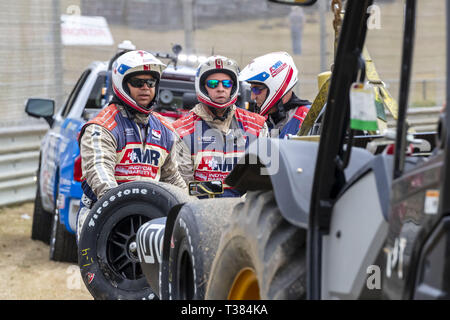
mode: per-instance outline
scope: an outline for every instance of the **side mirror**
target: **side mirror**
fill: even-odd
[[[54,100],[34,98],[31,98],[27,100],[25,108],[25,112],[29,115],[33,117],[40,118],[44,118],[48,122],[51,128],[53,123],[53,119],[55,104]]]
[[[302,6],[309,6],[314,4],[318,0],[267,0],[270,2],[274,2],[274,3],[291,5]]]
[[[189,182],[189,195],[194,196],[203,196],[207,195],[211,197],[218,194],[222,194],[224,192],[223,187],[223,182],[221,181],[191,181],[193,182]]]

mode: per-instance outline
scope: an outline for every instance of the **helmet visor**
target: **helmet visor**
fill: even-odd
[[[268,87],[264,86],[252,86],[251,89],[252,93],[256,95],[259,95]]]
[[[231,88],[233,85],[233,81],[231,80],[221,80],[211,79],[207,81],[206,82],[206,86],[209,88],[213,89],[217,87],[221,82],[223,86],[225,88]]]
[[[155,87],[157,82],[155,79],[144,79],[136,78],[132,78],[128,80],[128,82],[132,87],[137,88],[141,88],[145,85],[143,84],[147,84],[148,87],[151,88]]]

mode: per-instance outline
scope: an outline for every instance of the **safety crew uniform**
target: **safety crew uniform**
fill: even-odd
[[[288,134],[296,135],[298,132],[306,116],[310,109],[312,103],[307,100],[302,100],[297,97],[293,92],[292,97],[287,103],[283,105],[281,101],[277,106],[277,111],[267,116],[267,124],[270,131],[272,132],[272,129],[277,129],[279,133],[279,138],[281,139],[286,138]]]
[[[224,121],[215,118],[206,110],[207,106],[200,103],[195,106],[188,115],[174,122],[173,125],[183,142],[183,150],[184,160],[178,159],[180,173],[186,182],[193,181],[205,181],[218,180],[223,181],[238,162],[239,158],[243,156],[250,143],[259,137],[267,136],[267,128],[264,117],[232,105]],[[216,197],[240,197],[242,193],[224,184],[224,193]]]
[[[156,98],[156,92],[154,98],[147,107],[139,105],[131,97],[126,87],[127,79],[132,76],[144,73],[149,73],[159,82],[164,65],[151,54],[143,51],[132,51],[123,55],[116,60],[113,67],[113,85],[114,97],[109,105],[101,111],[98,115],[83,126],[78,137],[80,149],[83,177],[82,187],[83,191],[77,222],[77,239],[85,219],[94,203],[108,191],[125,182],[132,181],[161,181],[170,183],[183,188],[187,187],[178,170],[175,150],[180,142],[179,138],[171,124],[161,116],[151,110],[151,106]]]
[[[123,106],[114,104],[110,104],[96,117],[84,125],[80,133],[80,145],[82,152],[82,164],[83,176],[87,178],[82,183],[83,192],[94,202],[106,192],[121,183],[132,181],[159,180],[185,188],[186,186],[178,172],[176,160],[174,161],[176,136],[172,127],[164,118],[156,113],[152,113],[140,120],[147,123],[135,121],[128,118]]]
[[[268,132],[264,117],[243,109],[237,108],[235,104],[239,91],[239,82],[238,78],[239,68],[234,60],[221,56],[210,56],[198,68],[195,80],[195,88],[199,103],[184,117],[174,122],[173,125],[182,140],[178,161],[181,174],[186,182],[195,181],[206,181],[219,180],[223,181],[236,164],[239,158],[244,155],[246,149],[252,141],[261,136],[267,136]],[[219,103],[211,99],[205,86],[205,82],[208,76],[216,73],[224,73],[229,75],[232,81],[232,86],[229,99],[223,103]],[[217,197],[237,197],[243,194],[224,184],[224,193]],[[225,110],[222,116],[218,116],[217,109]]]

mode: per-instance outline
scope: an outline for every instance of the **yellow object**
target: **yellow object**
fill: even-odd
[[[320,135],[310,135],[308,136],[292,136],[288,139],[293,140],[308,141],[315,142],[319,142],[320,140]]]
[[[318,77],[318,89],[320,90],[325,82],[331,77],[331,71],[326,71],[319,74],[318,73],[317,79]]]
[[[328,92],[330,81],[331,71],[326,79],[323,73],[318,75],[318,84],[322,83],[319,92],[315,98],[313,103],[303,122],[301,127],[297,134],[299,136],[303,136],[307,135],[309,131],[312,127],[316,119],[326,102],[328,97]]]
[[[363,47],[363,57],[365,61],[366,71],[366,76],[369,83],[374,86],[374,91],[376,95],[378,95],[384,106],[390,113],[395,120],[399,119],[398,118],[398,104],[388,91],[385,86],[384,82],[380,78],[376,70],[375,65],[366,47]],[[387,128],[387,122],[383,120],[378,118],[378,123],[379,131],[382,135]],[[411,132],[415,132],[415,130],[411,128]],[[368,132],[372,134],[375,134],[375,132]],[[378,93],[377,89],[378,87]]]
[[[228,295],[228,300],[260,300],[260,297],[258,281],[254,270],[250,268],[243,268],[237,275],[234,280],[231,288]]]
[[[372,59],[369,54],[368,50],[364,46],[363,51],[363,58],[365,59],[366,71],[366,77],[371,85],[379,87],[380,94],[384,105],[389,111],[392,115],[394,119],[398,119],[398,106],[396,101],[392,97],[388,91],[386,90],[384,82],[380,79]]]

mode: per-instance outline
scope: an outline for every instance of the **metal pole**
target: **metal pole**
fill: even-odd
[[[321,72],[324,72],[328,70],[327,63],[327,54],[326,41],[327,37],[326,26],[326,4],[327,0],[319,0],[318,3],[319,8],[320,24],[320,68]]]
[[[423,80],[422,82],[422,86],[423,100],[426,101],[427,99],[427,93],[426,95],[427,89],[427,80]]]
[[[193,32],[194,28],[193,23],[193,8],[194,0],[183,0],[183,14],[184,30],[185,46],[185,50],[187,54],[189,54],[193,53]]]
[[[442,183],[440,187],[439,208],[440,212],[438,213],[441,215],[447,214],[450,210],[450,197],[447,196],[450,189],[450,150],[449,144],[450,140],[450,132],[449,128],[450,118],[450,112],[446,109],[450,107],[450,77],[449,79],[450,71],[450,4],[448,0],[446,3],[446,84],[445,111],[442,128],[447,128],[442,130],[441,137],[442,143],[444,144],[443,148],[444,150],[443,167],[441,170],[441,179]]]
[[[412,66],[414,42],[415,30],[416,0],[406,0],[405,17],[404,34],[402,51],[401,74],[399,94],[398,113],[396,136],[393,178],[396,179],[402,175],[405,161],[406,137],[408,128],[406,119],[408,104],[408,98],[411,79],[410,77]]]
[[[52,25],[53,43],[54,67],[55,73],[54,77],[55,99],[56,108],[59,108],[63,102],[64,90],[63,86],[64,76],[63,72],[62,45],[61,33],[60,2],[59,0],[52,0],[52,9],[53,21]]]

